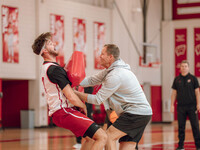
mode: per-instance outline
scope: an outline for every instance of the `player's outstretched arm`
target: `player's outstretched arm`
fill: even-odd
[[[87,102],[87,98],[88,94],[74,90],[75,93],[82,101]]]
[[[86,106],[79,98],[74,92],[70,85],[68,83],[63,89],[62,91],[66,97],[73,105],[78,107],[84,110],[85,113],[87,113],[86,108]]]

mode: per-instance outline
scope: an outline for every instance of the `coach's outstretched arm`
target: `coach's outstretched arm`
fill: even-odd
[[[103,70],[96,74],[89,77],[85,77],[80,84],[80,86],[85,87],[93,86],[102,84],[103,79],[104,79],[108,72],[105,68],[104,70]]]
[[[100,90],[96,93],[96,95],[89,94],[83,93],[76,91],[75,92],[79,97],[82,100],[89,103],[99,105],[102,103],[104,103],[105,110],[108,110],[109,109],[108,98],[119,88],[121,84],[120,79],[118,75],[109,75],[108,73],[106,81],[102,86]]]

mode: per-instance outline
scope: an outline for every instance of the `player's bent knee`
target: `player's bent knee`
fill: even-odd
[[[108,129],[106,132],[108,139],[114,141],[118,139],[118,138],[113,135],[113,132],[110,132]]]
[[[107,140],[107,136],[106,132],[102,129],[100,129],[100,132],[99,137],[102,141],[106,142]]]
[[[83,140],[84,139],[86,143],[91,144],[91,146],[94,142],[94,140],[88,137],[86,137],[81,140]]]
[[[102,141],[106,143],[107,141],[107,137],[108,139],[106,132],[103,131],[103,134],[101,136]]]
[[[105,131],[100,128],[99,128],[95,134],[94,133],[93,139],[96,140],[101,140],[101,141],[106,143],[107,139],[107,135]]]
[[[92,139],[88,137],[82,138],[86,141],[91,141]]]

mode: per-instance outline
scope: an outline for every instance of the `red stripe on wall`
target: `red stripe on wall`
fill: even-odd
[[[152,118],[152,122],[161,122],[162,120],[162,90],[161,86],[151,86],[151,104],[153,112]]]

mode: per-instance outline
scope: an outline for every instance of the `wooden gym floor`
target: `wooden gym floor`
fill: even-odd
[[[8,128],[0,130],[0,150],[71,150],[73,145],[76,143],[75,137],[70,131],[56,127],[51,128],[46,128],[24,129],[10,129]],[[178,134],[177,122],[169,124],[149,124],[145,130],[144,134],[139,144],[139,150],[175,150],[177,146],[178,140],[177,136]],[[186,127],[185,150],[195,150],[195,147],[190,124],[188,120]]]

